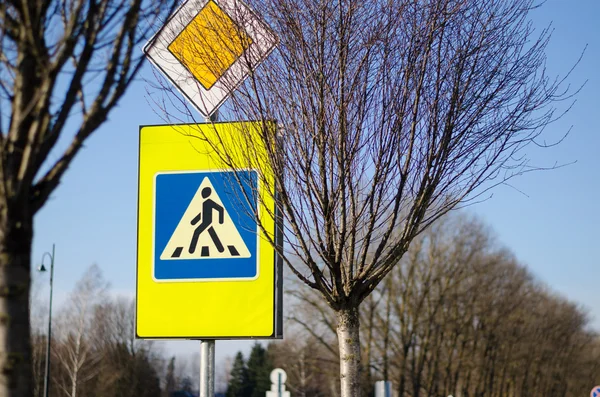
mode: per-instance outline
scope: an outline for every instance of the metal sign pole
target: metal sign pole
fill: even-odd
[[[201,340],[200,353],[200,384],[199,397],[214,397],[215,371],[215,340]]]
[[[214,397],[215,373],[215,340],[201,340],[200,353],[200,374],[199,393],[199,397]],[[205,118],[206,123],[214,122],[218,121],[219,114],[216,110],[213,114]]]

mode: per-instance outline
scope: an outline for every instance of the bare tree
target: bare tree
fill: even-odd
[[[359,306],[404,255],[414,237],[455,206],[475,201],[491,188],[533,168],[521,150],[531,144],[543,145],[540,139],[543,128],[560,116],[553,104],[572,94],[562,89],[563,80],[544,74],[549,31],[534,32],[527,13],[535,6],[533,0],[441,0],[411,1],[249,0],[250,4],[279,37],[279,47],[254,71],[252,63],[257,57],[243,28],[236,31],[234,37],[224,37],[213,58],[206,56],[209,43],[197,38],[187,43],[180,59],[193,59],[195,45],[198,58],[218,59],[219,55],[242,52],[241,58],[251,72],[249,78],[239,88],[232,79],[228,88],[236,90],[228,112],[239,119],[252,119],[264,124],[258,134],[251,128],[239,132],[235,154],[219,141],[212,147],[227,167],[266,169],[261,184],[277,192],[278,209],[285,218],[287,249],[281,253],[296,276],[319,293],[336,314],[342,397],[358,396],[360,375]],[[214,76],[222,75],[223,62],[212,64]],[[210,140],[210,136],[194,131],[189,134]],[[178,118],[169,107],[165,117]],[[184,105],[178,109],[191,114]],[[272,121],[279,124],[276,132]]]
[[[0,180],[0,287],[3,292],[0,297],[0,387],[0,396],[31,396],[31,352],[29,323],[30,257],[34,215],[45,203],[87,138],[106,120],[109,113],[123,95],[143,63],[137,48],[161,13],[167,13],[174,3],[166,0],[9,0],[0,2]],[[45,162],[60,138],[67,141],[67,146],[54,154],[52,162]]]
[[[273,361],[274,366],[282,368],[287,372],[286,388],[294,395],[305,397],[332,396],[340,395],[336,392],[332,392],[329,386],[332,380],[336,384],[339,368],[336,357],[330,350],[335,344],[324,345],[322,341],[318,340],[305,329],[301,328],[288,334],[284,341],[270,343],[268,349]]]
[[[585,394],[600,374],[599,367],[593,360],[598,360],[598,335],[588,329],[589,323],[585,312],[572,303],[554,294],[541,284],[504,248],[498,245],[490,232],[476,219],[463,216],[453,216],[439,221],[415,239],[405,256],[361,306],[361,340],[364,368],[373,371],[374,377],[383,376],[392,382],[398,396],[437,396],[455,395],[489,397],[508,397],[527,396],[538,393],[564,397]],[[303,310],[293,307],[302,331],[293,335],[294,346],[302,346],[305,340],[315,340],[314,345],[323,346],[324,338],[317,342],[312,336],[317,324],[331,322],[331,313],[315,305],[314,294],[305,287],[302,302]],[[289,357],[282,355],[286,370],[298,368],[299,354]],[[318,362],[319,374],[324,374],[324,366],[322,361]],[[276,345],[285,353],[286,344]],[[333,348],[334,342],[329,339],[329,348]],[[328,383],[319,379],[320,386]]]
[[[100,361],[102,357],[99,345],[98,335],[94,330],[94,313],[98,305],[105,300],[108,285],[104,279],[100,270],[97,266],[93,264],[85,273],[71,294],[69,300],[57,317],[57,341],[55,349],[55,354],[65,376],[58,382],[58,386],[62,389],[66,396],[77,397],[80,387],[94,378],[100,370]]]
[[[94,380],[93,392],[88,391],[87,395],[112,396],[127,396],[158,397],[161,393],[158,372],[164,361],[155,347],[152,341],[135,339],[135,301],[129,298],[119,297],[104,301],[95,307],[91,332],[94,336],[95,344],[94,348],[101,359],[100,363],[93,369],[97,375]]]

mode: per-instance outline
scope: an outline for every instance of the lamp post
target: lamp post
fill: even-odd
[[[48,328],[48,332],[46,350],[46,363],[44,383],[44,397],[48,397],[49,393],[50,362],[51,336],[52,301],[53,283],[53,275],[55,252],[55,246],[53,243],[52,249],[52,253],[45,252],[42,257],[41,264],[38,269],[41,273],[46,271],[46,268],[44,266],[44,259],[48,256],[50,259],[50,284],[49,311]]]

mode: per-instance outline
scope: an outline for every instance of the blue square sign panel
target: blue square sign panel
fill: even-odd
[[[258,227],[255,216],[257,207],[258,176],[255,170],[226,170],[210,172],[181,172],[159,173],[155,176],[153,277],[157,281],[207,281],[255,279],[258,275]]]

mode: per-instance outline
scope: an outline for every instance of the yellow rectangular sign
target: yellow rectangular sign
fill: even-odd
[[[274,179],[266,164],[257,162],[267,151],[251,138],[252,160],[248,156],[248,148],[241,144],[240,135],[258,137],[264,124],[252,122],[234,122],[156,126],[140,127],[136,328],[137,336],[143,338],[227,339],[238,338],[281,338],[281,264],[276,255],[272,242],[280,240],[276,231],[276,212],[273,188]]]

